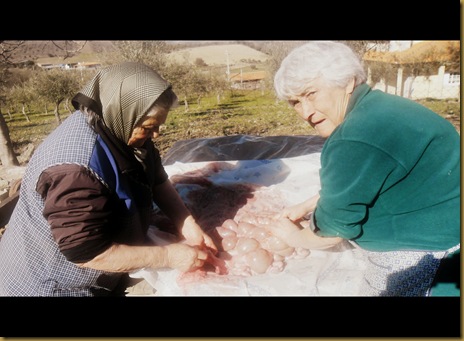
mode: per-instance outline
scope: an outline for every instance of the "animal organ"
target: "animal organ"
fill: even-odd
[[[287,261],[294,258],[304,258],[309,255],[310,251],[306,249],[290,247],[283,241],[270,233],[266,227],[267,225],[272,223],[272,219],[265,219],[266,222],[258,225],[245,221],[236,221],[232,219],[226,219],[222,225],[215,228],[212,234],[213,238],[220,249],[218,258],[224,260],[228,274],[246,276],[258,274],[279,272],[283,270]]]
[[[311,251],[300,248],[292,248],[270,232],[268,226],[273,223],[273,216],[287,205],[281,194],[278,190],[249,183],[237,183],[223,182],[217,183],[211,179],[223,171],[227,172],[233,169],[233,165],[225,165],[213,162],[200,169],[190,172],[175,175],[170,178],[177,191],[181,194],[192,214],[203,228],[215,241],[219,251],[214,260],[205,263],[204,271],[215,268],[215,274],[223,274],[246,276],[267,273],[275,273],[283,271],[288,261],[294,259],[307,257]],[[223,262],[223,266],[218,267],[219,262]]]

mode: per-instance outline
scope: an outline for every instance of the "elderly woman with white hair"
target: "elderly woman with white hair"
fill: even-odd
[[[359,296],[459,296],[459,265],[452,273],[454,280],[443,282],[438,278],[450,259],[458,259],[460,252],[460,137],[453,125],[436,113],[411,100],[372,89],[366,84],[366,76],[362,63],[353,50],[343,43],[330,41],[311,41],[293,50],[283,61],[275,76],[275,90],[279,98],[288,101],[298,115],[326,139],[321,153],[320,192],[306,201],[283,210],[272,231],[291,246],[318,249],[328,248],[346,240],[365,254],[367,265],[363,284],[359,292]]]

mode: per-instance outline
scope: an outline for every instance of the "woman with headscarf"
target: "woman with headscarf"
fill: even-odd
[[[171,183],[162,165],[159,153],[151,140],[159,135],[159,128],[166,120],[169,110],[177,104],[177,97],[168,82],[155,71],[141,63],[127,62],[101,69],[95,76],[71,101],[77,110],[44,140],[31,158],[21,183],[19,199],[0,244],[0,296],[107,296],[124,294],[122,282],[130,272],[144,268],[173,268],[183,271],[189,271],[202,266],[209,252],[216,253],[217,249],[212,240],[196,222]],[[146,234],[155,205],[175,224],[182,242],[159,246],[151,244]]]

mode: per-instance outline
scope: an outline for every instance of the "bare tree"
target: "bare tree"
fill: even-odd
[[[64,41],[51,41],[53,45],[63,52],[63,59],[66,59],[71,57],[75,55],[81,51],[84,47],[86,45],[87,41],[72,41],[66,40]]]
[[[19,166],[19,163],[13,149],[11,141],[8,127],[6,123],[1,109],[4,104],[6,104],[6,97],[0,94],[0,160],[3,166]]]
[[[272,77],[277,71],[283,59],[288,55],[290,51],[299,46],[305,43],[307,41],[267,41],[262,43],[262,51],[267,54],[271,57],[268,62],[269,73]]]
[[[32,82],[34,88],[38,95],[46,99],[55,104],[55,109],[54,111],[57,124],[61,124],[61,118],[59,112],[59,107],[62,102],[74,94],[79,90],[80,84],[78,80],[78,76],[73,71],[61,70],[51,70],[49,71],[44,71],[37,73]]]
[[[168,53],[172,51],[174,47],[165,41],[118,41],[114,43],[118,50],[118,54],[113,54],[113,62],[120,62],[124,60],[141,62],[153,68],[158,72],[172,84],[175,91],[184,101],[186,110],[188,110],[188,98],[192,96],[196,96],[198,103],[207,90],[206,80],[206,76],[199,71],[199,66],[189,65],[185,59],[183,63],[179,63],[168,59]]]
[[[0,40],[0,95],[5,100],[10,89],[3,86],[1,86],[6,84],[10,76],[9,70],[14,66],[15,61],[13,59],[14,53],[16,52],[25,45],[26,41],[12,41]],[[14,166],[19,164],[14,152],[9,133],[9,129],[1,111],[0,112],[0,160],[3,166]],[[53,45],[59,48],[62,53],[63,58],[67,58],[81,51],[87,41],[52,41]],[[26,92],[26,87],[24,87],[24,96],[33,96],[29,88],[27,88],[28,94]],[[28,119],[25,108],[29,103],[27,102],[23,102],[23,113],[26,117]],[[55,115],[60,123],[58,111],[56,109]]]
[[[2,104],[4,104],[6,99],[5,94],[6,88],[1,85],[5,84],[8,77],[8,70],[12,64],[11,57],[14,51],[24,44],[24,41],[5,42],[4,40],[0,40],[0,97],[2,100]],[[3,166],[17,166],[19,163],[14,152],[11,141],[8,127],[0,109],[0,160]]]
[[[389,40],[351,40],[345,41],[347,40],[343,41],[339,41],[344,43],[353,49],[354,50],[361,60],[367,51],[374,50],[380,51],[383,50],[387,50],[390,42]]]
[[[160,74],[164,75],[164,70],[167,63],[166,54],[172,51],[173,47],[164,41],[117,41],[114,45],[118,48],[119,54],[116,61],[126,60],[131,61],[142,62],[158,71]]]
[[[12,64],[12,56],[14,52],[22,46],[24,45],[25,41],[10,41],[0,40],[0,66],[3,67],[7,66]]]
[[[28,103],[32,102],[34,98],[34,93],[28,85],[27,83],[22,83],[24,84],[19,84],[14,86],[9,90],[8,95],[8,99],[10,102],[19,103],[21,104],[21,110],[26,119],[27,122],[30,122],[30,118],[27,114],[26,109]]]

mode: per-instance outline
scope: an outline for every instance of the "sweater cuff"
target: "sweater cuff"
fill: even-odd
[[[311,213],[310,218],[309,228],[315,233],[320,230],[319,229],[317,226],[315,216],[315,211]]]

